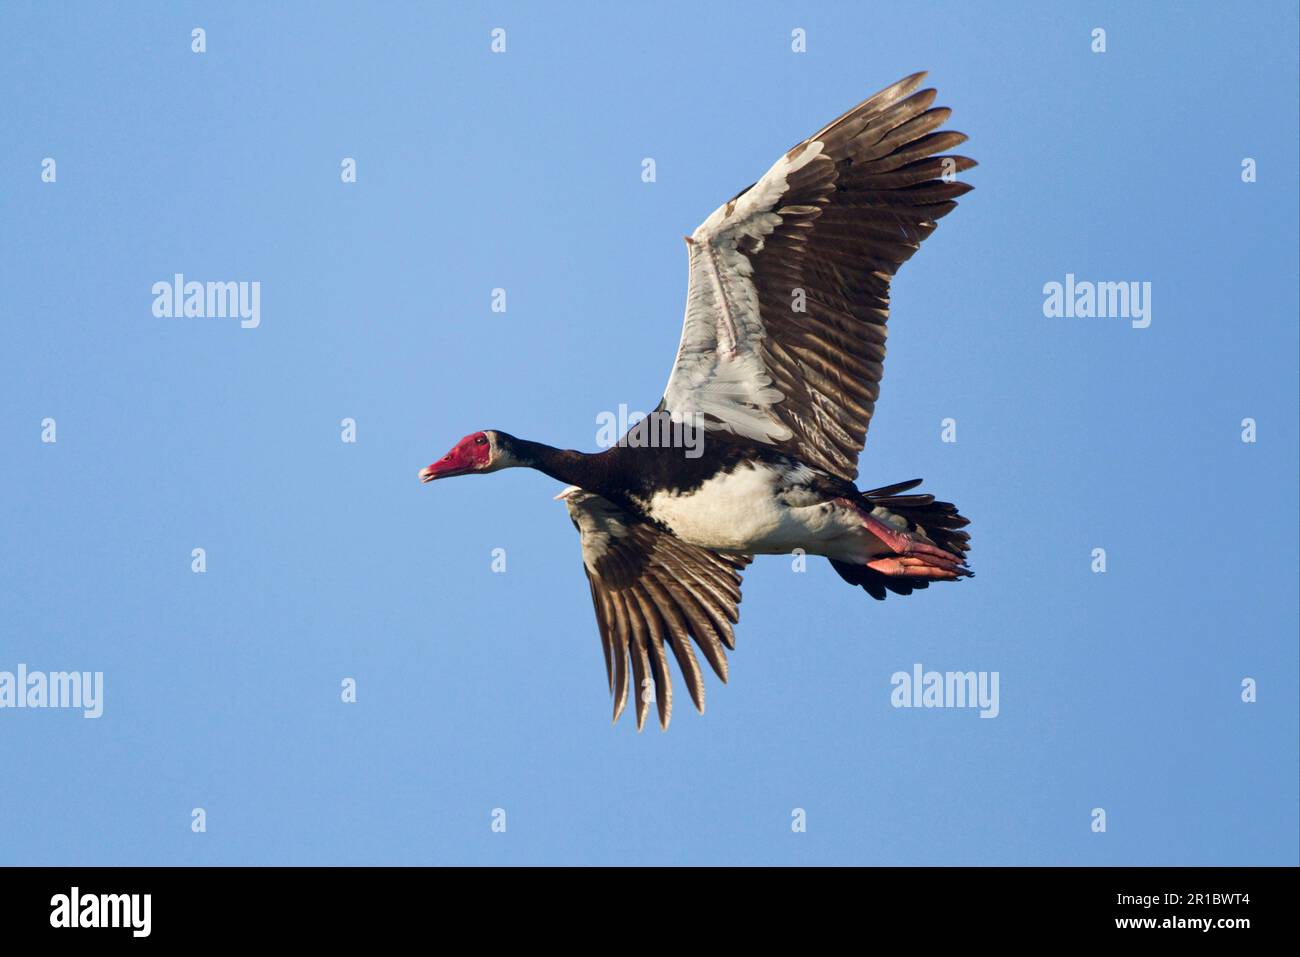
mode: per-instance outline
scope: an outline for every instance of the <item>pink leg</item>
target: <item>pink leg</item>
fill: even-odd
[[[945,580],[954,580],[968,573],[963,567],[949,563],[939,564],[938,560],[930,558],[888,557],[868,562],[866,566],[882,574],[897,577],[923,578]]]
[[[954,579],[970,574],[961,555],[940,548],[923,541],[907,531],[896,528],[880,520],[848,500],[840,500],[846,505],[855,509],[862,518],[866,529],[895,554],[869,561],[866,566],[889,576],[941,579]]]

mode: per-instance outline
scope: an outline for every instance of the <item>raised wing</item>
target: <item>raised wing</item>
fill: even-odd
[[[672,713],[672,685],[666,651],[671,648],[697,710],[704,712],[704,681],[691,644],[696,644],[721,680],[727,681],[726,649],[734,649],[733,624],[738,623],[742,569],[752,560],[749,556],[728,556],[684,542],[632,516],[607,499],[581,489],[571,488],[560,494],[580,535],[585,569],[590,584],[614,706],[613,720],[617,722],[629,697],[629,666],[638,730],[642,728],[652,700],[656,703],[661,728],[666,730]]]
[[[970,187],[954,176],[976,164],[966,157],[934,155],[966,140],[961,132],[934,132],[949,118],[948,108],[932,108],[935,90],[916,91],[925,74],[917,73],[874,95],[783,156],[758,182],[715,211],[689,238],[689,279],[683,336],[661,406],[679,421],[695,422],[779,447],[809,464],[852,482],[878,394],[884,356],[890,279]]]

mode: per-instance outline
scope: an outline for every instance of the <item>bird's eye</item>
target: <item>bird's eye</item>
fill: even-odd
[[[484,436],[480,436],[475,439],[476,444],[481,445],[487,444],[487,438]]]

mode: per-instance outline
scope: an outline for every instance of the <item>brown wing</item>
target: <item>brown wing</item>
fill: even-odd
[[[639,731],[643,726],[652,699],[656,705],[661,728],[667,730],[672,712],[672,682],[666,654],[673,653],[697,710],[704,710],[704,681],[692,645],[697,645],[716,674],[727,681],[726,649],[734,649],[733,625],[739,621],[738,606],[741,600],[741,571],[751,560],[750,556],[729,556],[689,544],[634,517],[601,496],[575,488],[562,493],[574,524],[580,532],[584,565],[590,586],[614,705],[613,720],[617,722],[632,693]]]
[[[689,420],[775,445],[811,465],[852,481],[878,396],[884,356],[890,279],[970,187],[955,175],[976,165],[966,157],[934,155],[965,141],[963,133],[937,131],[951,111],[932,107],[935,90],[916,90],[925,74],[917,73],[874,95],[783,156],[759,181],[713,213],[691,236],[686,319],[676,362],[662,404],[677,420]]]

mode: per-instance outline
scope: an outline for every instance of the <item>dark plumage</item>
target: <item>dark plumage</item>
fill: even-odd
[[[879,599],[966,577],[967,521],[952,504],[912,491],[919,479],[863,492],[854,483],[879,390],[885,352],[890,279],[971,186],[955,178],[976,164],[966,157],[937,155],[965,141],[961,133],[938,130],[949,117],[917,73],[874,95],[783,155],[763,177],[719,208],[687,239],[690,268],[684,333],[659,407],[616,446],[598,454],[561,450],[494,431],[473,433],[421,473],[422,480],[521,466],[533,468],[571,486],[561,493],[579,533],[617,719],[631,699],[641,728],[653,700],[664,729],[671,717],[672,687],[667,654],[675,657],[695,706],[704,710],[704,683],[695,648],[724,682],[741,596],[741,572],[755,553],[824,554],[841,577]],[[663,446],[651,439],[672,429],[693,428],[703,444]]]

